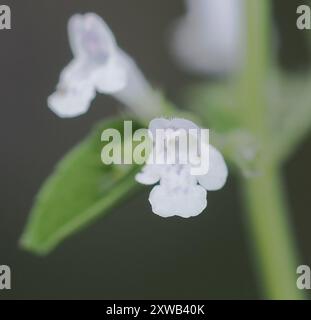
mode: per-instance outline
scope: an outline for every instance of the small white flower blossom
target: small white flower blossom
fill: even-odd
[[[159,104],[158,98],[132,59],[118,47],[113,34],[102,18],[93,13],[88,13],[83,15],[77,14],[71,17],[68,24],[68,32],[70,44],[74,57],[70,64],[61,72],[60,78],[56,92],[51,95],[48,99],[48,105],[59,117],[72,117],[80,115],[84,113],[89,109],[91,102],[95,97],[97,92],[105,94],[111,94],[133,109],[134,112],[142,114],[147,113],[151,114],[152,108],[157,108]]]
[[[173,51],[181,65],[190,71],[203,74],[227,74],[237,69],[242,62],[244,46],[244,38],[243,29],[244,27],[243,0],[186,0],[187,11],[186,15],[178,21],[175,27],[173,37]]]
[[[206,145],[209,149],[209,169],[206,174],[195,176],[191,174],[191,164],[182,164],[177,162],[173,164],[154,164],[150,158],[154,156],[152,151],[147,162],[141,172],[136,175],[136,179],[140,184],[150,185],[158,183],[152,190],[149,197],[150,202],[154,213],[163,217],[170,217],[176,215],[185,218],[193,217],[198,215],[206,208],[207,204],[206,196],[208,191],[217,190],[223,187],[227,178],[228,170],[224,160],[220,152],[211,145]],[[193,122],[183,119],[175,119],[171,120],[163,119],[155,119],[150,122],[149,127],[152,137],[155,137],[155,130],[160,129],[174,131],[178,136],[178,132],[182,129],[188,132],[192,129],[199,129]],[[170,149],[170,140],[171,134],[168,134],[166,142],[166,148]],[[170,152],[170,150],[165,150],[165,152]],[[159,150],[154,151],[159,153]]]

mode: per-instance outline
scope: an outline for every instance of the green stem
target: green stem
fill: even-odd
[[[261,157],[258,164],[262,172],[258,177],[245,178],[242,182],[247,215],[248,227],[253,243],[254,253],[256,260],[262,288],[266,298],[275,299],[299,299],[303,297],[296,286],[296,269],[298,265],[292,234],[288,220],[288,214],[283,193],[281,176],[279,169],[270,153],[271,147],[270,131],[266,121],[267,114],[266,85],[269,67],[270,40],[269,36],[271,32],[270,19],[269,0],[245,0],[247,8],[247,29],[248,33],[247,40],[246,65],[239,82],[239,91],[241,98],[241,107],[244,114],[244,123],[257,137],[261,144]]]
[[[253,131],[260,132],[262,129],[264,122],[265,110],[264,106],[266,101],[265,92],[266,81],[269,68],[270,20],[269,0],[245,0],[246,8],[246,21],[247,25],[246,36],[245,63],[243,70],[238,80],[238,92],[240,99],[240,105],[242,113],[244,117],[244,125]]]
[[[283,193],[283,184],[280,173],[278,168],[274,166],[267,167],[263,175],[243,180],[244,199],[248,214],[247,216],[249,232],[252,234],[254,251],[257,255],[256,259],[257,271],[261,281],[260,283],[266,298],[273,299],[303,299],[303,294],[296,288],[296,269],[298,265],[295,253],[294,242],[291,236],[292,232],[288,220],[288,214]]]

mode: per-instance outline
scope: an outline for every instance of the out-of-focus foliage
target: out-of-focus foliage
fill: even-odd
[[[260,168],[255,168],[256,164],[255,156],[259,154],[262,147],[262,141],[260,137],[256,137],[243,122],[245,118],[241,113],[239,91],[234,82],[215,84],[204,84],[190,88],[186,95],[186,99],[191,107],[212,130],[211,134],[215,144],[223,151],[230,162],[241,170],[247,176],[259,173]],[[305,135],[310,131],[311,123],[311,77],[302,75],[292,75],[280,72],[276,70],[270,74],[266,84],[265,97],[266,104],[261,107],[265,109],[265,124],[267,136],[264,142],[265,154],[274,161],[281,162],[285,160],[294,152]],[[248,112],[252,113],[251,105]]]

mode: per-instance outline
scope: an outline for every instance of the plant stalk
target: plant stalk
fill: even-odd
[[[270,166],[265,168],[264,174],[243,180],[244,201],[247,211],[247,219],[249,231],[252,238],[255,260],[260,281],[259,285],[262,289],[265,298],[272,299],[302,299],[303,295],[296,286],[296,269],[298,265],[295,247],[289,220],[289,215],[287,210],[283,187],[283,183],[280,171],[277,166]]]
[[[270,36],[271,32],[270,0],[246,0],[247,28],[246,64],[240,80],[239,88],[241,97],[241,106],[244,112],[245,124],[258,139],[261,144],[261,158],[257,161],[261,172],[258,176],[243,178],[242,184],[246,213],[247,228],[250,236],[261,287],[265,298],[272,299],[301,299],[304,295],[296,288],[296,269],[299,265],[293,238],[284,194],[283,185],[280,169],[280,164],[274,161],[271,150],[270,128],[267,124],[268,114],[266,91],[270,60]]]

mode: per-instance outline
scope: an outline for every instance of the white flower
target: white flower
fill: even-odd
[[[218,150],[209,144],[209,169],[206,174],[195,176],[191,174],[191,164],[183,164],[179,163],[169,164],[163,164],[151,163],[150,158],[154,156],[153,151],[146,164],[140,173],[136,174],[136,179],[140,184],[150,185],[160,183],[152,189],[149,198],[153,212],[163,217],[170,217],[176,215],[186,218],[199,215],[206,207],[207,203],[206,197],[207,191],[217,190],[223,187],[226,181],[228,173],[228,169],[222,156]],[[182,128],[188,132],[192,129],[199,129],[193,122],[182,119],[165,120],[167,119],[155,119],[150,122],[149,127],[152,137],[155,137],[155,131],[159,129],[174,131],[177,136]],[[172,136],[168,134],[165,146],[169,149],[171,145],[169,140]],[[170,152],[170,150],[165,150],[165,152]]]
[[[72,61],[61,73],[56,92],[51,95],[48,99],[48,105],[55,113],[61,117],[72,117],[77,116],[86,112],[90,106],[91,102],[96,97],[96,92],[107,94],[112,94],[139,114],[151,114],[154,108],[158,108],[159,104],[158,99],[133,60],[117,46],[115,39],[111,31],[102,18],[93,13],[88,13],[83,15],[77,14],[70,18],[68,25],[68,33],[71,47],[74,57]]]
[[[242,61],[244,46],[244,37],[243,30],[244,26],[243,3],[244,0],[186,0],[187,10],[187,14],[177,22],[173,36],[173,50],[177,58],[181,64],[190,71],[205,74],[211,73],[222,74],[231,72],[238,68]]]

